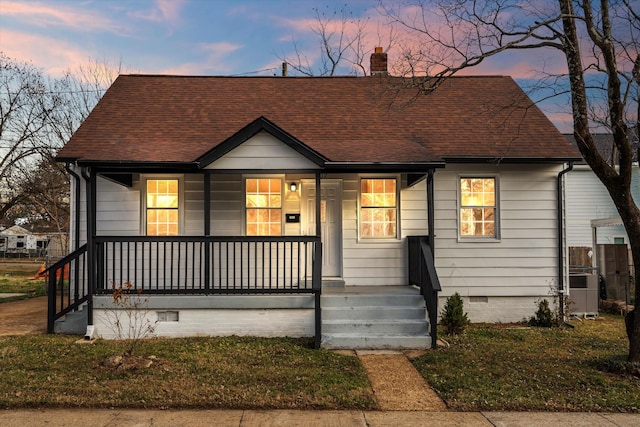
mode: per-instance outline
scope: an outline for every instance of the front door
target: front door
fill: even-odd
[[[321,238],[323,249],[323,277],[341,277],[342,273],[342,221],[341,217],[342,205],[341,181],[335,180],[328,180],[321,183]],[[315,203],[316,193],[315,182],[309,181],[302,185],[302,220],[303,234],[310,235],[316,235],[316,207]]]

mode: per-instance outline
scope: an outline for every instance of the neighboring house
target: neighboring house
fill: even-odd
[[[34,257],[43,257],[47,256],[55,258],[60,258],[66,255],[68,235],[66,233],[52,232],[44,232],[35,230],[31,230],[18,225],[14,225],[4,230],[0,231],[0,256],[14,256],[19,257],[23,256]]]
[[[0,232],[0,236],[4,237],[0,243],[0,252],[4,256],[43,256],[45,252],[48,242],[48,237],[35,234],[28,230],[18,225],[14,225]]]
[[[156,323],[156,335],[265,335],[313,336],[326,347],[430,347],[439,301],[458,291],[472,321],[518,321],[533,315],[536,300],[549,295],[550,287],[567,278],[559,237],[558,182],[567,161],[580,159],[576,151],[510,77],[456,77],[447,80],[431,94],[420,94],[409,80],[386,75],[386,54],[377,51],[372,56],[372,76],[319,78],[255,77],[120,76],[57,157],[74,171],[71,235],[75,252],[53,268],[70,265],[71,287],[61,290],[70,303],[50,312],[49,331],[56,329],[52,321],[87,302],[88,336],[113,336],[107,315],[115,309],[108,291],[113,284],[129,283],[148,298],[146,317]]]
[[[565,181],[566,203],[566,233],[568,247],[593,247],[593,232],[592,221],[599,220],[594,223],[596,230],[597,244],[605,244],[628,243],[628,237],[609,194],[605,187],[584,160],[575,163],[573,168],[566,176]],[[611,134],[594,134],[594,140],[598,149],[604,158],[610,158],[613,145],[613,140]],[[640,202],[640,171],[637,167],[633,168],[631,190],[636,203]],[[631,129],[631,141],[636,146],[638,141],[635,130]],[[575,146],[575,140],[572,134],[564,135]],[[637,156],[637,149],[633,152]],[[637,165],[637,159],[633,161]]]
[[[628,248],[629,239],[619,215],[609,194],[605,187],[586,162],[582,160],[575,163],[572,170],[565,176],[565,222],[567,243],[570,253],[569,261],[572,273],[577,273],[571,277],[572,286],[583,286],[585,282],[580,273],[594,274],[590,279],[593,293],[597,295],[598,283],[600,290],[598,296],[590,299],[594,302],[588,312],[597,312],[597,301],[598,297],[630,301],[631,279],[633,275],[633,264]],[[634,154],[633,162],[635,166],[632,171],[631,192],[637,204],[640,200],[640,171],[637,166],[638,162],[637,156],[638,138],[636,128],[631,128],[629,132]],[[598,150],[606,160],[612,158],[613,139],[611,134],[594,134],[593,138]],[[574,135],[568,134],[564,136],[575,146]],[[579,296],[571,299],[579,300]]]

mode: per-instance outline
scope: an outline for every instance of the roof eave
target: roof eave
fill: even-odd
[[[159,171],[167,172],[174,171],[195,171],[199,169],[197,163],[193,162],[150,161],[134,161],[98,160],[75,159],[75,163],[79,166],[91,167],[97,170],[101,170],[137,172],[144,171],[144,172]]]
[[[512,158],[508,157],[445,157],[445,163],[469,163],[492,164],[507,163],[514,164],[512,163],[521,164],[525,163],[536,164],[548,164],[572,162],[576,162],[583,159],[580,157],[572,157],[569,156],[565,157],[556,157],[552,158],[536,157],[517,157]]]

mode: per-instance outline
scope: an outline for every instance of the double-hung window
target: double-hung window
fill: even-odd
[[[146,220],[145,229],[146,235],[153,236],[175,236],[179,234],[179,184],[178,179],[148,179],[146,182]]]
[[[398,211],[397,180],[394,178],[362,178],[360,185],[360,200],[359,233],[361,238],[397,238],[397,209]]]
[[[246,187],[245,200],[246,235],[251,236],[280,236],[282,233],[282,180],[278,178],[247,178],[245,182]]]
[[[498,204],[497,189],[497,182],[495,177],[461,177],[459,181],[459,229],[460,237],[464,238],[469,237],[481,237],[498,238],[497,215]]]

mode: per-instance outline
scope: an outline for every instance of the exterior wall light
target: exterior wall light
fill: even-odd
[[[290,191],[292,192],[296,192],[297,190],[297,184],[295,182],[291,182],[290,185]]]

